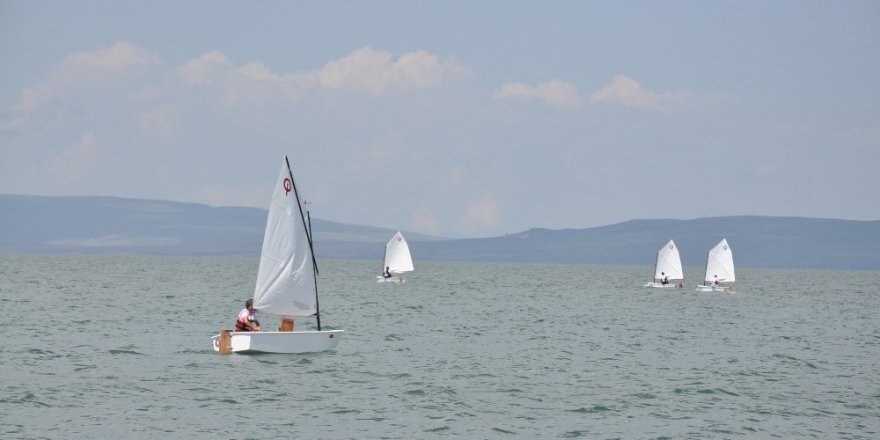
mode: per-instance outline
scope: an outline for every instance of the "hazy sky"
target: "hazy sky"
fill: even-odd
[[[880,6],[878,1],[485,1],[298,2],[294,1],[58,1],[0,0],[0,193],[38,195],[105,195],[266,208],[283,155],[289,155],[299,185],[316,218],[455,236],[491,236],[533,228],[583,228],[639,218],[688,218],[745,214],[880,219]]]

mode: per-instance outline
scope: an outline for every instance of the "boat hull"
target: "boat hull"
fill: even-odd
[[[405,278],[402,276],[394,276],[387,278],[386,278],[382,276],[377,276],[377,282],[380,283],[393,283],[402,284],[406,282]]]
[[[679,288],[683,287],[683,285],[679,283],[672,283],[672,282],[665,284],[654,282],[651,282],[644,284],[643,287],[658,288]]]
[[[701,292],[719,292],[734,293],[734,286],[728,286],[720,285],[722,286],[702,285],[696,286],[696,291]]]
[[[230,338],[231,352],[238,353],[282,353],[286,354],[320,352],[335,349],[345,330],[330,330],[328,331],[305,331],[283,332],[230,332]],[[220,351],[220,335],[215,335],[212,339],[212,345],[215,351]]]

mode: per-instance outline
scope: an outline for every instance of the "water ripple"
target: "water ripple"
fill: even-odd
[[[355,261],[321,262],[322,326],[347,330],[337,351],[300,355],[221,356],[212,351],[210,336],[230,323],[253,288],[257,258],[185,258],[0,256],[0,302],[41,320],[29,322],[0,349],[5,388],[0,389],[0,433],[11,438],[375,438],[694,438],[825,438],[876,439],[880,430],[880,377],[874,372],[880,339],[880,305],[870,287],[880,285],[879,272],[773,271],[743,268],[736,296],[703,295],[693,292],[657,293],[640,287],[651,268],[619,266],[422,263],[406,284],[390,289],[375,283],[373,264]],[[182,316],[173,329],[156,327],[155,316]],[[314,320],[300,319],[297,327],[314,328]],[[685,274],[695,280],[698,267]]]

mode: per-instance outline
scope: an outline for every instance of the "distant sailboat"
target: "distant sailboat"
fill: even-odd
[[[681,261],[678,249],[673,240],[671,240],[658,251],[655,266],[654,277],[653,281],[644,285],[644,287],[667,288],[683,287],[683,282],[684,278]]]
[[[385,251],[383,269],[383,275],[377,276],[377,282],[387,282],[404,283],[405,279],[401,274],[414,271],[413,263],[408,245],[401,232],[399,231],[385,244]]]
[[[706,269],[703,284],[697,286],[696,290],[704,292],[723,291],[730,293],[734,292],[735,275],[732,251],[727,243],[726,239],[722,239],[716,246],[709,250],[707,257]]]
[[[288,160],[285,156],[275,187],[270,205],[253,300],[254,308],[258,311],[281,316],[281,328],[276,332],[241,332],[225,330],[213,337],[213,349],[221,353],[240,352],[299,353],[324,351],[335,348],[343,334],[343,330],[321,330],[321,324],[316,281],[317,267],[313,252],[311,231],[308,225],[308,213],[304,211]],[[293,331],[293,317],[304,317],[315,316],[317,321],[317,331]]]

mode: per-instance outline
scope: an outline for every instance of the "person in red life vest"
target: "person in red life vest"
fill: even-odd
[[[253,299],[248,299],[245,304],[246,306],[239,314],[236,321],[235,331],[240,332],[245,332],[252,331],[257,332],[261,331],[259,322],[255,316],[256,311],[253,307]]]

